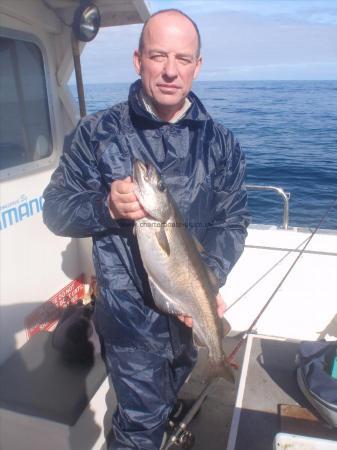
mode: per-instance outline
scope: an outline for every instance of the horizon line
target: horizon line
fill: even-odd
[[[252,79],[248,80],[244,79],[230,79],[222,80],[224,79],[214,80],[194,80],[193,84],[197,83],[220,82],[281,82],[279,81],[288,82],[320,82],[337,81],[337,79],[332,79],[326,78],[324,79]],[[102,81],[92,82],[87,82],[83,84],[85,85],[109,84],[128,84],[133,83],[137,79],[130,81],[109,81],[100,82]],[[72,82],[67,85],[76,87],[76,83]]]

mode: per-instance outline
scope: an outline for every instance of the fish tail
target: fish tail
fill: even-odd
[[[234,384],[235,382],[235,378],[234,373],[232,367],[229,362],[228,362],[226,357],[224,357],[220,362],[212,364],[209,369],[208,373],[208,377],[207,377],[209,380],[213,378],[223,378],[228,381]]]

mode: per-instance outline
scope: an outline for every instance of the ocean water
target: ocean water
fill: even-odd
[[[290,194],[290,207],[289,222],[290,226],[315,227],[337,195],[337,81],[228,81],[224,82],[195,82],[193,89],[214,119],[233,131],[243,147],[247,161],[247,183],[280,187]],[[274,193],[249,191],[249,205],[253,223],[275,224],[279,226],[282,222],[283,205],[281,198]],[[102,84],[85,86],[88,113],[99,110],[126,99],[128,94],[128,84]],[[337,204],[322,223],[322,228],[337,229]]]

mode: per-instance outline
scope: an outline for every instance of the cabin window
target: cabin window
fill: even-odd
[[[0,170],[18,166],[46,158],[52,154],[52,140],[43,57],[40,48],[34,43],[12,38],[0,36],[0,82],[1,92],[0,115]]]

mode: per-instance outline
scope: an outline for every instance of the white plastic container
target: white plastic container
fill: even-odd
[[[337,442],[329,440],[309,437],[303,436],[284,433],[279,433],[275,436],[273,448],[275,450],[337,450]]]

